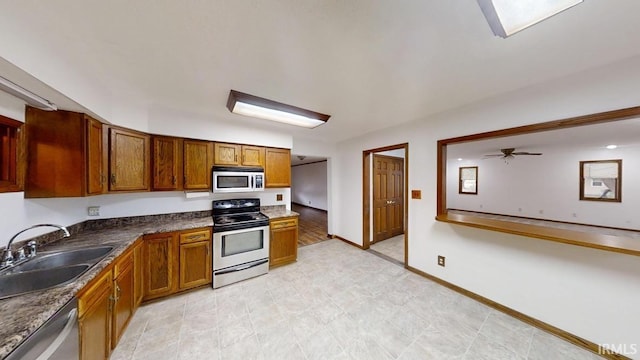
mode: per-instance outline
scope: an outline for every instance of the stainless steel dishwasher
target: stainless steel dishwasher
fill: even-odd
[[[75,360],[79,359],[79,341],[77,311],[77,300],[75,297],[57,312],[51,318],[24,341],[11,353],[4,359],[8,360]]]

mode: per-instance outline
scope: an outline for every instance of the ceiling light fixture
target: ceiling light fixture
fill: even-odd
[[[584,1],[582,0],[520,0],[516,1],[512,0],[477,0],[479,5],[493,32],[497,36],[505,38],[561,12],[570,8]]]
[[[270,100],[233,90],[230,90],[227,107],[232,113],[269,120],[275,121],[308,128],[314,128],[327,122],[331,116]]]
[[[613,144],[609,145],[608,146],[607,144],[606,149],[610,149],[610,150],[618,148],[617,147],[617,145]]]
[[[28,104],[39,109],[53,111],[57,110],[57,106],[53,103],[27,90],[5,78],[0,76],[0,90],[23,100]]]

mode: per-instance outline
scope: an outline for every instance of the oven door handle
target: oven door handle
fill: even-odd
[[[242,266],[236,267],[229,269],[220,270],[215,272],[216,275],[221,275],[236,272],[241,271],[264,264],[268,262],[268,259],[264,259],[259,261],[258,261],[247,264]]]

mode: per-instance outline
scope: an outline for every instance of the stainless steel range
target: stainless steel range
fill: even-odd
[[[213,201],[213,288],[216,288],[267,273],[269,268],[269,218],[260,212],[260,199],[233,199],[231,200],[219,200]]]

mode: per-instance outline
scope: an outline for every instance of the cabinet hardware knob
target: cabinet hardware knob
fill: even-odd
[[[114,185],[116,184],[116,178],[115,174],[111,174],[111,184]]]
[[[175,184],[176,186],[177,180],[176,176],[172,176],[172,183],[174,186]]]

